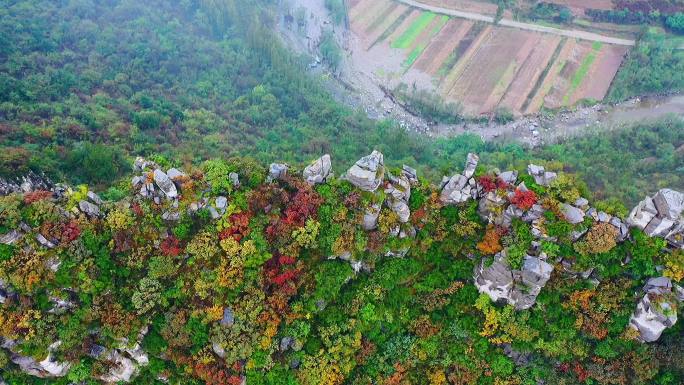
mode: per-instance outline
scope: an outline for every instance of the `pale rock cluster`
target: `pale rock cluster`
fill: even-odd
[[[638,303],[635,310],[630,319],[630,326],[637,330],[642,341],[647,342],[653,342],[659,339],[663,331],[668,328],[674,326],[677,320],[677,312],[678,302],[682,301],[681,294],[682,288],[677,286],[674,291],[671,279],[664,277],[655,278],[649,279],[643,289],[645,295]]]

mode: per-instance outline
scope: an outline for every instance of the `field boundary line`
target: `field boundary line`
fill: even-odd
[[[578,39],[617,45],[633,46],[637,43],[634,40],[611,37],[595,33],[577,30],[566,30],[534,24],[514,21],[507,19],[501,19],[497,25],[538,32],[554,34]],[[418,1],[410,0],[395,0],[410,6],[428,11],[471,20],[482,21],[494,24],[494,17],[476,13],[460,11],[452,9],[428,5]]]

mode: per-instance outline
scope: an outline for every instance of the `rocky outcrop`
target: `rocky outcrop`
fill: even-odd
[[[308,183],[313,185],[323,183],[329,180],[332,175],[332,168],[331,159],[330,155],[326,154],[320,158],[316,160],[306,167],[303,172],[303,177]]]
[[[409,221],[410,215],[410,210],[408,204],[411,193],[411,184],[408,178],[403,174],[398,177],[394,177],[390,173],[389,177],[390,183],[388,183],[384,191],[387,196],[388,207],[398,216],[400,222],[405,223]]]
[[[0,178],[0,196],[8,195],[14,193],[25,193],[33,191],[50,191],[55,187],[51,180],[44,175],[39,175],[31,171],[27,174],[19,178],[13,179],[14,180],[8,179]]]
[[[269,167],[269,172],[268,179],[269,181],[278,180],[284,178],[287,174],[289,168],[288,165],[281,163],[272,163]]]
[[[494,302],[504,302],[513,306],[518,310],[527,309],[534,305],[536,298],[551,276],[554,267],[540,258],[528,255],[524,258],[522,268],[518,270],[512,270],[506,258],[506,254],[503,252],[496,255],[492,264],[488,266],[484,260],[476,267],[474,279],[479,292],[487,294]]]
[[[650,279],[643,288],[645,294],[641,301],[638,303],[635,311],[630,318],[630,326],[638,331],[641,340],[645,342],[652,342],[658,340],[664,330],[674,325],[677,320],[677,301],[670,278],[664,277]]]
[[[6,341],[2,344],[2,348],[9,350],[10,354],[10,360],[20,368],[24,372],[30,375],[41,378],[47,378],[62,377],[67,374],[71,366],[71,364],[67,362],[60,362],[54,359],[53,351],[59,347],[61,343],[60,341],[56,341],[48,347],[48,353],[46,358],[40,361],[33,358],[20,354],[15,350],[16,344],[14,341]]]
[[[164,172],[160,169],[155,169],[153,175],[155,183],[162,192],[169,198],[173,199],[178,196],[178,192],[176,187],[171,178]]]
[[[673,246],[677,248],[684,248],[684,217],[681,216],[684,211],[684,193],[668,189],[661,189],[652,197],[647,197],[638,204],[630,213],[626,222],[631,226],[641,229],[648,235],[652,237],[656,236],[664,238]]]
[[[478,197],[478,191],[477,184],[473,176],[479,160],[479,156],[472,154],[468,154],[463,174],[456,174],[449,178],[445,177],[442,181],[440,198],[443,203],[448,204],[459,204]]]
[[[374,151],[369,155],[364,157],[357,161],[346,173],[343,177],[343,179],[347,180],[361,190],[372,192],[376,191],[382,182],[384,178],[385,169],[384,164],[384,155],[378,151]]]
[[[538,166],[533,164],[529,164],[527,170],[529,175],[530,175],[535,179],[535,183],[539,184],[539,185],[548,187],[557,177],[557,174],[554,172],[547,172],[543,166]]]
[[[578,224],[584,222],[585,213],[584,211],[576,207],[566,203],[561,205],[561,211],[568,222],[572,224]]]

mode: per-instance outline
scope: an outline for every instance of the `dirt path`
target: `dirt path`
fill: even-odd
[[[625,39],[611,37],[589,32],[576,30],[566,30],[534,24],[519,22],[507,19],[503,19],[499,21],[498,25],[511,27],[526,30],[554,34],[584,40],[627,46],[634,46],[636,41]],[[485,22],[494,23],[494,17],[477,13],[467,12],[424,4],[418,1],[410,0],[395,0],[407,5],[429,11],[456,17]]]

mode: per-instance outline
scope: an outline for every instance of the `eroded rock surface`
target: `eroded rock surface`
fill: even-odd
[[[673,291],[673,287],[669,278],[663,277],[649,279],[643,289],[645,294],[641,301],[638,303],[635,311],[630,318],[630,326],[637,330],[642,341],[647,342],[652,342],[658,340],[665,329],[674,326],[677,320],[677,296]]]
[[[384,155],[378,151],[374,151],[369,155],[364,157],[357,161],[347,172],[344,176],[344,178],[361,190],[373,192],[379,187],[383,180],[385,171],[384,164]]]
[[[306,167],[303,172],[303,176],[306,181],[310,184],[318,184],[326,182],[332,175],[332,168],[331,159],[330,155],[326,154],[320,158],[316,160]]]

